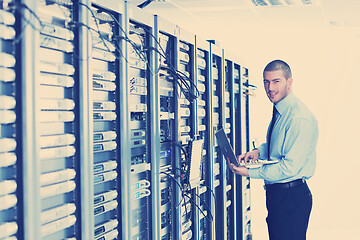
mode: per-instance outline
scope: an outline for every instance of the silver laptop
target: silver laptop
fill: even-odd
[[[243,166],[247,168],[257,168],[263,165],[264,164],[271,164],[278,163],[278,160],[258,160],[254,162],[238,162],[232,147],[222,127],[220,130],[215,133],[216,139],[217,137],[217,142],[220,148],[222,153],[227,160],[227,157],[230,161],[232,163],[236,166]]]

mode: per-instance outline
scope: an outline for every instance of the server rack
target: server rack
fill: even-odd
[[[2,84],[2,90],[8,89],[4,93],[16,88],[17,96],[22,98],[18,101],[18,118],[16,126],[18,133],[23,137],[17,148],[18,166],[18,174],[21,179],[20,184],[22,188],[20,200],[23,205],[19,208],[23,213],[24,219],[19,218],[20,228],[17,238],[42,239],[72,238],[77,236],[79,212],[78,197],[80,187],[77,183],[79,170],[78,166],[79,156],[76,152],[78,136],[77,130],[79,125],[77,118],[75,99],[77,88],[74,80],[76,76],[75,57],[74,51],[75,45],[73,29],[68,25],[74,18],[72,12],[73,4],[49,4],[43,1],[25,2],[12,2],[9,6],[17,15],[18,24],[16,28],[19,32],[14,42],[18,59],[22,59],[17,67],[17,83],[10,88]],[[36,9],[38,22],[34,23],[25,18],[25,6],[30,9]],[[61,13],[52,15],[53,11],[61,9]],[[11,14],[3,19],[8,21],[12,19]],[[14,145],[5,142],[4,146],[9,147]],[[5,74],[6,78],[10,77],[12,72]],[[4,55],[5,63],[9,64],[8,59]],[[6,202],[13,203],[15,199],[10,199]],[[14,231],[14,226],[9,226],[10,231]],[[11,44],[5,48],[11,50]],[[9,34],[8,29],[4,29],[5,33]],[[33,24],[32,29],[26,25]],[[7,129],[2,126],[2,131]],[[5,156],[5,160],[10,158]]]
[[[178,160],[180,159],[179,142],[179,134],[177,130],[178,122],[178,113],[177,109],[178,103],[177,97],[178,91],[175,83],[176,79],[177,64],[177,43],[178,29],[176,25],[170,23],[156,16],[157,24],[157,28],[159,59],[158,81],[160,97],[160,112],[159,116],[160,124],[160,167],[161,185],[160,189],[162,198],[160,210],[161,218],[161,239],[181,239],[181,222],[180,209],[176,207],[180,204],[181,197],[180,172],[181,163]]]
[[[21,236],[22,224],[22,210],[21,206],[22,202],[22,181],[21,150],[20,152],[22,135],[21,128],[21,94],[19,90],[21,85],[20,80],[21,76],[16,69],[20,69],[19,59],[17,53],[19,49],[16,49],[16,45],[12,42],[16,38],[18,29],[15,24],[16,20],[14,13],[3,7],[0,10],[0,25],[1,29],[0,40],[0,54],[2,60],[0,64],[1,77],[0,78],[0,171],[0,238],[13,238]]]
[[[252,95],[249,88],[250,84],[249,79],[249,73],[248,68],[243,67],[241,72],[242,76],[242,83],[244,91],[243,93],[245,101],[243,106],[241,107],[244,112],[243,125],[246,129],[244,134],[244,130],[242,131],[245,136],[243,134],[243,139],[245,139],[243,143],[243,150],[246,146],[246,151],[250,151],[250,121],[249,116],[250,96]],[[251,194],[250,185],[250,177],[242,177],[242,191],[243,195],[242,200],[243,209],[242,216],[244,229],[243,232],[244,238],[248,239],[252,239],[251,230],[251,211],[250,192]]]
[[[158,237],[158,232],[157,227],[159,217],[153,212],[155,208],[153,206],[158,200],[158,168],[155,164],[155,158],[152,158],[151,152],[158,153],[155,149],[156,144],[151,144],[150,140],[150,136],[155,134],[153,127],[154,119],[151,119],[150,113],[152,109],[150,107],[155,98],[155,96],[150,88],[154,84],[153,77],[154,72],[153,63],[150,53],[150,49],[154,48],[154,19],[152,15],[145,14],[136,9],[131,9],[131,14],[128,19],[128,63],[128,80],[130,84],[130,89],[129,110],[131,114],[130,118],[131,140],[131,172],[130,176],[131,192],[131,239],[150,239]]]
[[[222,56],[222,49],[218,46],[213,43],[210,43],[210,47],[211,55],[210,63],[212,64],[211,77],[211,87],[212,99],[212,131],[210,137],[214,139],[214,144],[212,149],[213,153],[213,177],[213,191],[215,192],[216,200],[214,209],[216,217],[214,222],[215,226],[216,232],[213,236],[217,239],[226,239],[226,233],[225,229],[226,225],[226,211],[226,206],[225,208],[226,203],[224,193],[225,188],[224,183],[224,176],[225,164],[223,160],[223,157],[217,144],[215,137],[215,132],[223,127],[223,119],[225,119],[224,112],[224,82],[223,67],[224,62]]]
[[[182,89],[179,96],[178,105],[179,126],[178,130],[181,144],[187,155],[187,157],[182,154],[181,161],[181,167],[184,171],[183,181],[185,181],[183,191],[181,213],[182,217],[181,226],[182,239],[187,240],[192,239],[194,234],[194,220],[192,212],[196,205],[194,202],[195,195],[193,195],[194,188],[199,185],[199,180],[197,175],[196,177],[196,169],[192,169],[191,167],[195,166],[192,161],[198,161],[191,155],[197,151],[201,151],[201,149],[195,149],[194,142],[198,140],[195,137],[195,113],[196,99],[198,96],[198,92],[195,83],[195,35],[188,32],[181,28],[179,28],[178,49],[178,64],[179,68],[178,77],[182,79],[178,86]],[[200,140],[199,148],[203,147],[202,141]]]
[[[204,139],[204,145],[202,167],[200,183],[199,187],[195,189],[195,194],[197,194],[195,201],[199,208],[194,209],[194,239],[207,239],[208,234],[207,230],[213,220],[213,214],[209,208],[211,199],[213,197],[212,193],[212,189],[208,187],[212,178],[209,178],[207,173],[213,169],[208,162],[212,155],[210,155],[210,149],[211,145],[209,144],[211,127],[207,124],[210,120],[211,110],[212,106],[210,101],[211,95],[209,88],[210,78],[210,47],[209,42],[196,36],[196,64],[197,68],[196,77],[196,85],[199,92],[199,96],[196,101],[197,105],[197,117],[196,134],[198,134],[200,139]]]
[[[238,64],[234,64],[233,72],[234,78],[234,100],[235,104],[234,108],[235,118],[235,139],[239,140],[235,142],[234,150],[237,157],[239,155],[242,153],[242,145],[243,141],[242,136],[242,119],[243,115],[241,111],[242,102],[241,79],[240,72],[241,66]],[[242,222],[242,218],[240,217],[242,213],[242,207],[241,203],[242,199],[242,195],[241,191],[242,187],[242,176],[236,176],[235,181],[237,188],[236,194],[236,199],[238,199],[236,211],[236,215],[238,216],[237,220]],[[243,227],[236,227],[236,235],[241,239],[243,239],[243,235],[242,231]]]
[[[34,45],[38,52],[38,71],[39,83],[37,96],[38,102],[38,111],[34,112],[38,114],[37,125],[39,133],[38,140],[35,144],[39,151],[38,157],[40,174],[39,179],[40,190],[41,214],[38,220],[40,227],[39,239],[52,239],[75,238],[79,235],[77,224],[79,217],[77,209],[80,208],[78,201],[80,186],[76,184],[79,171],[79,160],[77,139],[79,139],[78,130],[80,123],[76,105],[77,87],[74,80],[76,70],[74,48],[74,33],[69,24],[74,20],[72,3],[58,3],[42,1],[37,1],[37,10],[41,25],[40,31],[35,33],[39,38],[39,45]]]
[[[236,64],[234,67],[235,91],[235,101],[237,102],[237,106],[235,110],[237,116],[239,116],[235,125],[239,127],[236,131],[236,139],[241,139],[241,142],[237,142],[235,146],[236,151],[237,155],[250,150],[249,135],[249,96],[250,94],[248,89],[249,86],[248,69],[242,66]],[[236,176],[236,184],[240,189],[237,194],[237,199],[239,200],[237,212],[238,220],[241,219],[241,228],[238,228],[237,235],[242,239],[251,239],[251,214],[250,191],[250,178],[248,177]]]
[[[229,56],[224,49],[223,51],[224,67],[224,78],[225,82],[224,89],[224,101],[223,101],[225,113],[224,112],[225,117],[223,120],[223,125],[226,130],[229,139],[232,146],[234,147],[236,142],[235,133],[235,127],[236,129],[235,120],[236,116],[235,111],[234,84],[235,86],[234,77],[234,58]],[[236,230],[237,222],[236,207],[235,203],[237,203],[236,194],[237,184],[236,186],[235,176],[227,167],[223,170],[226,174],[225,179],[226,185],[225,189],[226,209],[226,219],[227,239],[237,239]]]
[[[119,37],[121,27],[119,23],[121,18],[119,14],[96,4],[92,4],[88,9],[90,13],[89,25],[93,30],[89,40],[91,43],[90,50],[90,73],[92,86],[89,103],[92,105],[92,123],[93,157],[93,211],[94,216],[93,235],[94,239],[109,239],[118,238],[119,232],[119,223],[118,219],[119,207],[119,201],[118,164],[122,162],[120,156],[119,135],[123,134],[120,128],[120,117],[118,113],[121,111],[119,104],[120,95],[119,86],[120,53],[123,51],[116,41]]]

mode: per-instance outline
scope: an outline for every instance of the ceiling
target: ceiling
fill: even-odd
[[[260,1],[258,0],[155,0],[143,9],[147,9],[146,10],[170,20],[172,22],[181,20],[186,25],[207,23],[212,24],[213,22],[225,24],[235,23],[240,24],[271,24],[275,23],[290,24],[313,25],[324,25],[360,28],[360,0],[310,0],[315,4],[311,5],[277,6],[271,6],[267,7],[259,6],[254,6],[251,1]],[[129,4],[138,5],[146,0],[128,0]],[[276,1],[279,2],[292,1],[297,2],[302,0],[260,0],[268,2]]]

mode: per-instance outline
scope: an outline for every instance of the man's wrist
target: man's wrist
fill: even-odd
[[[249,176],[249,171],[246,167],[242,167],[240,172],[240,176],[241,175],[246,177]]]

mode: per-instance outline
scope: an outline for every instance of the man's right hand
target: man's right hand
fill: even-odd
[[[242,162],[246,162],[244,163],[251,162],[256,162],[258,160],[260,153],[261,152],[257,149],[252,150],[254,151],[244,153],[244,154],[238,156],[238,159],[237,159],[239,163]]]

